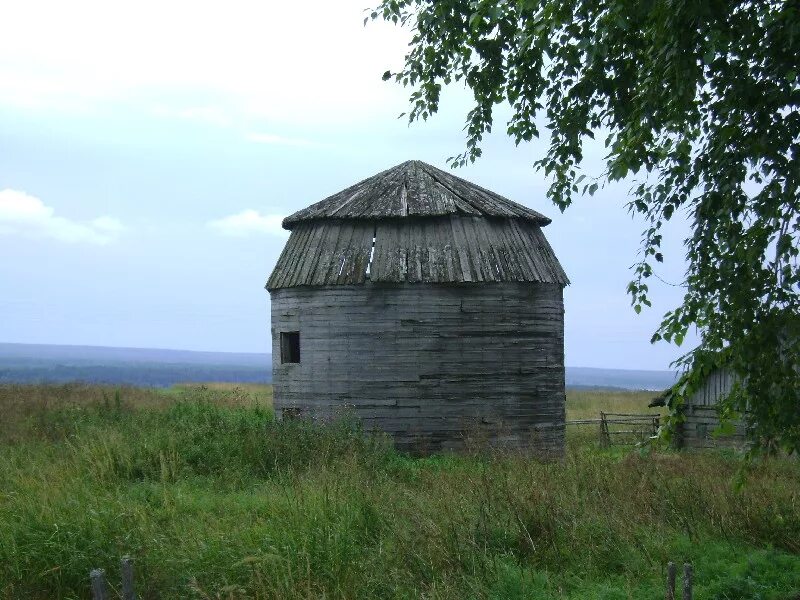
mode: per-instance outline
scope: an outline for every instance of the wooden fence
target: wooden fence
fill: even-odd
[[[606,447],[614,445],[634,445],[642,442],[657,435],[660,422],[660,416],[655,414],[609,413],[601,411],[599,419],[583,419],[566,421],[566,425],[599,425],[599,437],[601,446]]]
[[[685,563],[683,573],[682,600],[692,600],[693,590],[693,566],[689,563]],[[667,576],[665,600],[675,600],[675,592],[676,566],[673,562],[669,562],[667,568]]]
[[[134,568],[132,559],[126,556],[121,559],[120,569],[121,573],[121,598],[124,600],[136,600],[134,581]],[[90,572],[90,579],[92,595],[93,600],[110,600],[108,588],[108,583],[103,569],[95,569]],[[120,597],[120,594],[115,593],[113,597]]]
[[[643,442],[657,434],[660,420],[660,415],[644,414],[608,413],[600,412],[600,444],[606,446],[617,445],[632,445]]]

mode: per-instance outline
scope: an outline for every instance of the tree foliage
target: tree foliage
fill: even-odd
[[[684,302],[666,315],[652,339],[681,344],[689,328],[697,327],[701,343],[678,361],[686,374],[673,390],[674,409],[712,370],[725,366],[739,375],[741,385],[720,407],[725,416],[744,415],[757,447],[800,451],[800,341],[798,248],[800,244],[800,78],[800,3],[791,1],[708,0],[384,0],[370,16],[412,28],[413,36],[402,71],[383,75],[411,88],[409,121],[424,120],[437,111],[443,86],[460,81],[474,94],[474,106],[466,116],[466,150],[449,161],[459,167],[480,157],[482,137],[492,129],[495,107],[505,103],[513,109],[506,131],[519,144],[540,136],[539,122],[549,130],[549,149],[534,165],[550,177],[549,197],[563,211],[578,195],[594,193],[605,181],[632,181],[628,208],[646,221],[640,252],[628,289],[635,312],[650,305],[648,283],[662,257],[662,228],[677,212],[684,212],[692,222],[692,234],[685,240],[687,263]],[[598,180],[587,179],[580,168],[585,140],[603,134],[608,152],[605,171]]]

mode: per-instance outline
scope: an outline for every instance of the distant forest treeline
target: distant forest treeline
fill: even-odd
[[[120,385],[167,387],[177,383],[214,382],[269,383],[271,379],[271,367],[258,368],[189,364],[158,364],[136,363],[113,365],[72,365],[52,364],[48,365],[10,366],[0,363],[0,383],[62,383],[74,381]]]
[[[179,383],[214,382],[269,383],[271,379],[271,356],[267,354],[226,353],[152,349],[14,344],[0,344],[0,383],[63,383],[73,381],[119,385],[150,386],[164,387]]]
[[[271,358],[270,354],[198,352],[171,350],[13,344],[0,344],[0,383],[62,383],[74,381],[122,385],[166,387],[179,383],[209,382],[271,383]],[[566,367],[566,386],[576,388],[605,388],[662,390],[675,382],[675,373],[668,371],[656,371]]]

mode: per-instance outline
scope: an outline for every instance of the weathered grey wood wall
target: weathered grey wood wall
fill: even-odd
[[[303,413],[325,420],[351,410],[369,428],[376,428],[392,435],[398,448],[422,453],[461,448],[469,437],[484,438],[492,444],[531,449],[540,455],[557,456],[563,454],[565,414],[562,284],[503,282],[476,284],[396,284],[367,282],[358,285],[306,286],[271,289],[274,399],[276,415]],[[300,331],[301,363],[281,364],[280,331]]]
[[[737,447],[745,444],[745,429],[743,424],[739,422],[735,423],[735,430],[732,434],[721,436],[712,434],[718,427],[720,423],[716,404],[732,391],[735,380],[734,374],[724,368],[712,372],[701,387],[687,401],[683,407],[684,421],[678,428],[678,439],[681,446],[688,448],[728,447]]]
[[[728,369],[719,369],[712,372],[706,379],[704,383],[691,397],[687,403],[693,406],[700,406],[711,407],[716,405],[719,401],[730,393],[733,388],[735,377]]]

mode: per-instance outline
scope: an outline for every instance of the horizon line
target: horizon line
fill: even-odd
[[[212,350],[199,350],[175,348],[131,346],[114,346],[90,344],[41,343],[21,342],[6,342],[0,341],[0,346],[38,346],[63,348],[111,350],[154,351],[167,352],[177,352],[201,354],[218,354],[264,356],[271,356],[272,352],[267,352]],[[573,365],[565,365],[565,368],[576,369],[614,370],[621,371],[645,372],[647,371],[669,373],[678,373],[673,369],[635,368],[613,367],[600,367]]]

